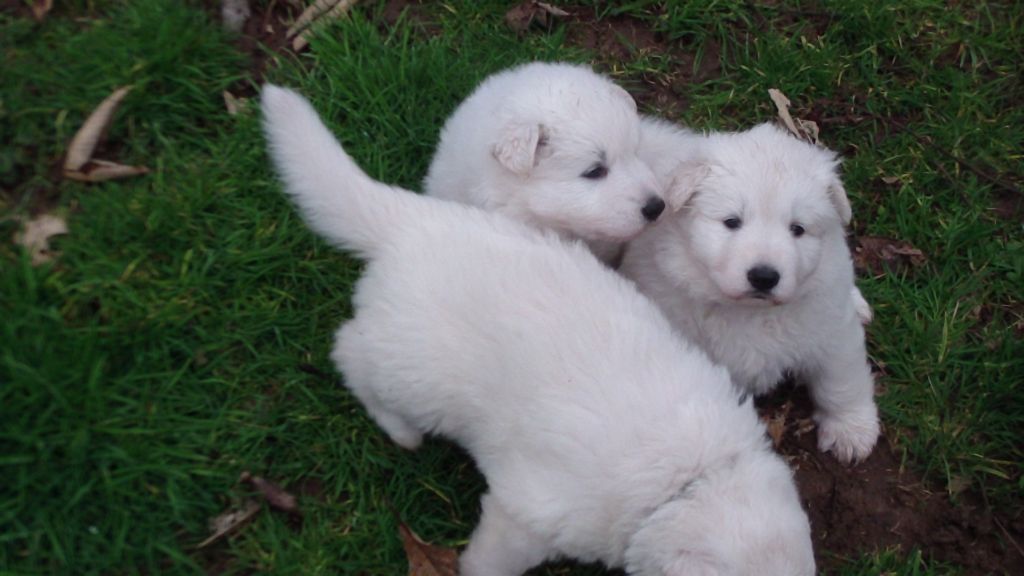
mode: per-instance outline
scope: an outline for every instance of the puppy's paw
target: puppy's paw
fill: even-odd
[[[853,301],[855,311],[862,325],[867,326],[873,321],[873,312],[870,305],[863,296],[860,290],[856,286],[851,289],[851,294]]]
[[[868,410],[832,415],[818,413],[814,415],[818,425],[818,447],[822,452],[831,451],[839,461],[846,464],[863,460],[869,456],[881,431],[877,415],[877,410],[873,404]]]

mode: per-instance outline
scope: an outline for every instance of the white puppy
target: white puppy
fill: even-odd
[[[644,119],[642,153],[669,188],[670,203],[681,209],[651,228],[628,246],[620,271],[636,281],[641,290],[657,302],[679,330],[730,371],[735,384],[751,394],[764,394],[791,373],[806,382],[816,405],[819,447],[845,462],[866,458],[880,433],[872,377],[866,356],[862,318],[871,311],[854,286],[853,269],[844,230],[852,211],[839,176],[834,153],[800,141],[773,125],[763,124],[745,132],[700,136],[656,120]]]
[[[470,204],[556,231],[566,237],[583,239],[601,259],[611,263],[620,257],[622,245],[659,217],[665,206],[651,170],[637,158],[639,118],[634,100],[620,87],[586,67],[561,63],[537,63],[512,68],[489,77],[461,104],[445,124],[423,188],[428,195]]]
[[[359,253],[370,261],[352,299],[356,316],[338,331],[332,357],[346,378],[345,383],[397,444],[413,450],[427,433],[448,437],[468,449],[488,481],[481,519],[460,562],[463,576],[513,576],[549,558],[566,557],[600,562],[641,575],[813,575],[814,567],[808,524],[788,468],[769,447],[750,401],[740,404],[726,372],[675,335],[662,314],[628,282],[603,266],[582,246],[499,215],[402,191],[373,181],[350,160],[304,99],[292,92],[267,85],[261,97],[270,149],[286,188],[312,228],[339,247]]]

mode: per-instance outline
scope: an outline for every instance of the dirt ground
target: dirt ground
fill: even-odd
[[[805,506],[809,513],[820,568],[826,571],[841,565],[841,558],[890,549],[921,549],[926,557],[962,566],[968,575],[997,574],[1024,574],[1024,519],[1011,520],[987,509],[978,498],[963,494],[955,507],[945,492],[928,488],[917,474],[902,464],[900,456],[885,437],[867,460],[851,467],[843,467],[834,458],[817,450],[809,399],[804,389],[788,385],[758,402],[760,412],[778,434],[778,448],[793,468]],[[611,70],[615,64],[644,51],[669,56],[673,71],[662,78],[642,78],[627,87],[639,101],[671,118],[686,107],[687,85],[709,79],[719,72],[719,47],[706,45],[703,59],[694,67],[695,58],[682,42],[669,42],[643,22],[623,16],[597,21],[592,8],[561,6],[571,14],[563,20],[570,42],[598,52],[598,66]],[[269,11],[256,11],[246,24],[238,45],[250,58],[254,78],[261,78],[269,57],[261,45],[272,51],[289,50],[283,33],[297,12],[288,2],[272,2]],[[420,1],[390,0],[381,13],[382,26],[392,25],[405,10],[405,17],[429,34],[431,30],[427,8]],[[816,33],[828,25],[828,15],[811,13],[805,15],[805,33]],[[844,122],[845,115],[825,116],[825,123]],[[239,86],[239,94],[246,94],[247,88]]]
[[[961,502],[954,507],[945,492],[930,490],[913,471],[902,465],[900,457],[883,436],[868,460],[846,468],[829,455],[818,452],[811,416],[812,406],[805,389],[786,385],[769,397],[758,401],[761,417],[783,423],[781,441],[777,447],[793,468],[804,504],[810,515],[813,537],[820,567],[827,569],[838,564],[836,556],[855,556],[871,551],[897,548],[907,551],[918,547],[928,557],[964,567],[966,574],[1024,574],[1024,556],[1008,540],[1023,542],[1024,524],[1020,519],[1013,522],[994,514],[968,495],[961,495]]]

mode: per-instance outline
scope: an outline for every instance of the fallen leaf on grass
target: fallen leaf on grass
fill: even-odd
[[[290,513],[298,513],[297,498],[276,484],[259,476],[253,476],[248,471],[244,471],[240,476],[239,481],[248,483],[258,490],[266,500],[270,506],[282,511]]]
[[[399,531],[409,564],[408,576],[457,576],[457,554],[455,550],[425,543],[403,523],[399,523]]]
[[[31,7],[34,18],[38,21],[42,21],[53,7],[53,0],[34,0]]]
[[[224,90],[222,94],[226,109],[230,116],[234,116],[238,115],[242,108],[248,105],[248,98],[238,98],[228,91]]]
[[[55,215],[44,214],[25,223],[21,232],[16,233],[14,239],[15,244],[25,247],[30,252],[32,265],[36,266],[51,260],[53,256],[49,246],[49,239],[54,236],[68,234],[68,229],[64,219]]]
[[[309,5],[286,31],[286,37],[291,38],[306,28],[317,18],[322,15],[341,0],[317,0],[313,4]]]
[[[927,259],[923,252],[904,241],[883,237],[863,236],[856,238],[853,253],[854,266],[859,270],[865,270],[876,275],[884,273],[887,267],[894,268],[916,267],[925,263]]]
[[[195,547],[198,549],[202,549],[219,540],[231,533],[237,530],[252,519],[260,511],[261,507],[258,502],[251,500],[247,500],[241,509],[228,511],[210,520],[209,525],[212,535]]]
[[[148,168],[140,166],[125,166],[109,161],[92,158],[95,148],[111,124],[114,114],[121,102],[132,88],[128,86],[116,90],[104,100],[89,116],[70,142],[64,165],[64,176],[70,179],[88,182],[95,182],[128,177],[148,173]]]
[[[288,36],[297,33],[292,42],[292,49],[297,52],[305,48],[308,44],[314,24],[324,23],[341,17],[347,14],[350,8],[355,4],[357,0],[319,0],[300,16],[299,20],[288,30]],[[307,22],[300,26],[298,25],[309,10],[313,10]],[[312,9],[319,8],[319,10]]]
[[[797,138],[816,145],[820,145],[819,138],[819,129],[816,123],[798,118],[794,119],[789,112],[790,101],[779,89],[771,88],[768,92],[777,109],[778,115],[788,130]]]
[[[535,23],[543,27],[549,27],[556,17],[564,17],[570,15],[566,11],[547,3],[534,0],[527,0],[507,11],[505,21],[508,26],[518,33],[524,33]]]
[[[123,165],[103,160],[88,160],[79,170],[73,171],[66,171],[64,174],[65,177],[73,180],[87,182],[97,182],[130,177],[145,174],[149,172],[148,168],[144,166],[133,166]]]
[[[82,167],[91,157],[100,139],[110,126],[113,116],[121,102],[131,89],[129,86],[119,88],[102,101],[86,120],[70,142],[64,165],[65,171],[75,171]]]

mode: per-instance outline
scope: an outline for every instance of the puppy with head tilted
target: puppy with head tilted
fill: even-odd
[[[568,238],[584,239],[597,256],[608,263],[619,259],[622,246],[662,213],[666,206],[651,170],[637,158],[639,118],[634,100],[622,88],[584,66],[535,62],[501,72],[486,79],[456,110],[446,123],[424,184],[426,195],[458,201],[501,213],[539,227],[551,229]]]
[[[626,280],[606,268],[583,246],[494,213],[410,193],[373,181],[352,162],[304,99],[292,92],[267,85],[261,100],[271,155],[288,192],[312,228],[340,248],[356,252],[369,262],[352,300],[356,315],[338,330],[332,356],[349,389],[396,444],[414,450],[429,433],[459,442],[472,456],[488,481],[480,522],[459,562],[463,576],[514,576],[548,559],[566,557],[624,567],[630,574],[658,576],[779,574],[809,576],[815,572],[808,523],[790,471],[770,447],[750,401],[740,403],[726,371],[674,334],[664,316]]]
[[[851,218],[851,208],[837,170],[835,153],[800,141],[773,125],[763,124],[745,132],[697,135],[656,120],[644,119],[642,152],[683,207],[629,244],[620,270],[661,306],[673,324],[717,362],[728,368],[736,385],[752,394],[764,394],[790,374],[807,383],[815,404],[819,449],[832,451],[843,462],[866,458],[875,444],[879,431],[873,380],[867,360],[862,321],[871,311],[854,285],[853,267],[845,238],[845,226]]]

